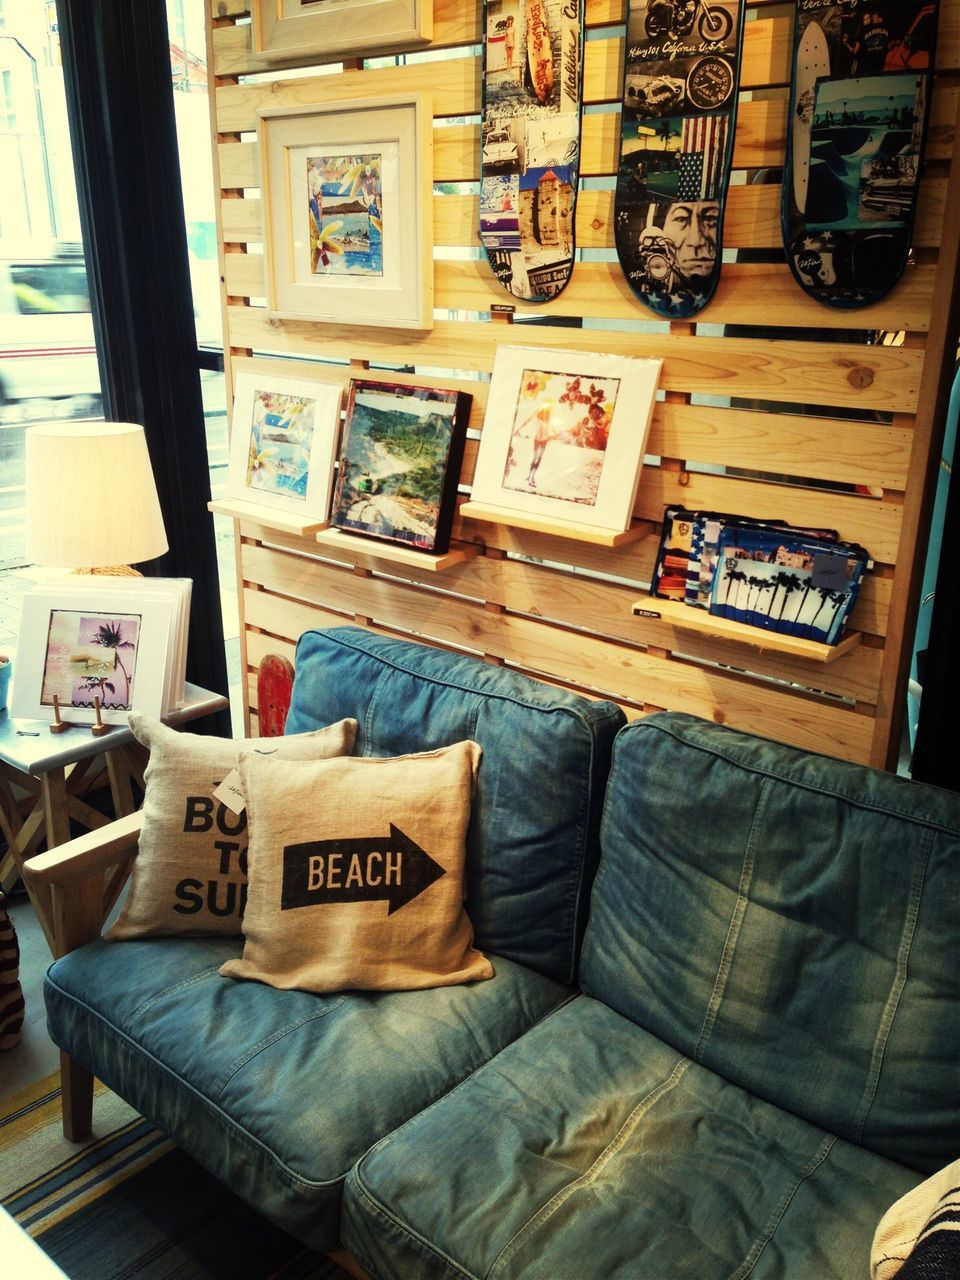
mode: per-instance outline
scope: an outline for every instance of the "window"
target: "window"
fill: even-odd
[[[12,71],[8,68],[4,68],[0,73],[0,133],[16,133],[16,113],[12,85]],[[0,27],[2,27],[2,20],[0,20]]]

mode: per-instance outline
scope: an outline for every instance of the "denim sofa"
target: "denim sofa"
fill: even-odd
[[[317,1249],[343,1244],[374,1277],[541,1277],[545,1280],[707,1280],[731,1277],[864,1278],[874,1226],[892,1201],[960,1153],[957,940],[960,804],[954,795],[757,739],[683,715],[662,713],[625,727],[619,710],[478,662],[346,627],[301,638],[288,732],[356,715],[362,754],[395,754],[473,737],[485,748],[468,843],[468,911],[497,976],[473,987],[317,996],[220,979],[215,970],[241,941],[201,939],[84,944],[52,965],[45,990],[52,1038],[267,1216]],[[75,858],[68,850],[36,860],[36,883],[50,885]],[[129,856],[128,840],[115,838],[112,857]]]

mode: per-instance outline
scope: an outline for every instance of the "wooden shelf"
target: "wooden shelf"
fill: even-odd
[[[217,499],[207,503],[209,511],[242,520],[246,520],[287,533],[303,536],[315,533],[327,527],[327,521],[298,515],[271,506],[238,499]]]
[[[633,615],[660,619],[680,629],[733,641],[754,647],[826,664],[833,662],[859,645],[861,637],[859,632],[847,632],[835,646],[752,626],[713,615],[704,610],[676,601],[650,596],[634,603]]]
[[[644,537],[649,533],[649,525],[644,522],[637,522],[628,530],[622,531],[577,525],[540,516],[534,516],[469,500],[460,505],[459,512],[461,517],[486,521],[581,542],[585,542],[608,547],[619,547]]]
[[[432,572],[440,572],[473,558],[479,553],[479,548],[469,544],[455,544],[445,553],[440,555],[379,541],[360,535],[354,535],[331,528],[316,533],[316,541],[321,545],[333,548],[345,555],[353,556],[357,555],[376,560],[390,561]]]

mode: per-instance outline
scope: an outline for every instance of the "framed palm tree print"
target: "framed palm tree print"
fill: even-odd
[[[62,719],[68,723],[93,725],[97,717],[97,700],[103,723],[124,724],[133,709],[158,718],[167,713],[168,668],[175,658],[173,650],[179,606],[173,595],[161,600],[148,578],[125,589],[114,586],[101,588],[95,575],[88,582],[70,580],[32,589],[23,597],[11,711],[12,716],[54,721],[56,697]]]

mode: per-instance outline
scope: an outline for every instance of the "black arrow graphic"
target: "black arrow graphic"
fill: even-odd
[[[384,900],[389,902],[388,916],[407,904],[445,874],[445,870],[414,841],[391,822],[388,837],[348,838],[304,842],[284,847],[281,909],[286,910],[321,904]]]

